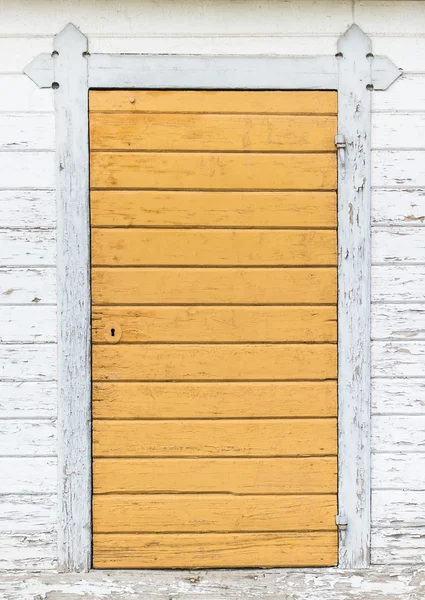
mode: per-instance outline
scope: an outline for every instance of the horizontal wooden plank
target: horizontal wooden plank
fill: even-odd
[[[92,268],[92,300],[94,304],[237,304],[314,304],[319,303],[334,304],[336,300],[336,291],[337,269],[333,268],[298,269],[294,268],[280,269],[261,269],[257,268],[243,269],[232,268],[220,269],[181,268],[177,269],[145,268]]]
[[[55,422],[48,420],[33,420],[29,421],[21,420],[0,420],[0,456],[55,456],[57,452],[56,443],[56,431]]]
[[[6,267],[0,269],[0,304],[14,304],[18,305],[33,304],[51,304],[56,302],[56,272],[55,268],[26,268]]]
[[[46,532],[55,531],[56,527],[57,511],[57,496],[53,494],[29,495],[31,494],[2,494],[0,497],[0,533],[25,533]],[[326,495],[325,498],[331,498]]]
[[[55,344],[2,344],[0,347],[0,381],[13,382],[30,380],[35,381],[54,381],[56,377],[56,372],[57,350]]]
[[[92,340],[99,343],[114,342],[119,330],[119,339],[122,343],[167,342],[335,342],[337,334],[337,320],[336,307],[330,306],[304,307],[253,307],[239,306],[230,307],[94,307],[92,313]],[[114,337],[110,332],[114,328]]]
[[[387,379],[372,379],[372,409],[375,414],[421,414],[425,415],[425,379],[420,378],[416,379],[398,379],[391,378]]]
[[[333,530],[335,526],[335,516],[337,509],[336,495],[291,496],[275,495],[266,495],[236,496],[229,494],[168,494],[126,495],[93,495],[93,533],[215,532],[280,531]]]
[[[3,174],[0,182],[0,189],[19,188],[23,189],[38,188],[45,188],[52,189],[55,185],[55,154],[53,151],[49,152],[36,152],[17,151],[13,152],[0,152],[0,172]],[[35,83],[28,81],[31,85],[35,87]]]
[[[334,137],[337,129],[337,116],[226,115],[208,114],[146,114],[141,113],[119,114],[94,114],[90,118],[90,151],[106,150],[226,151],[271,151],[284,152],[335,151]]]
[[[0,81],[3,88],[8,90],[8,94],[1,95],[0,100],[0,112],[53,112],[54,108],[53,103],[53,91],[51,88],[43,89],[34,84],[22,71],[27,63],[22,63],[19,70],[20,74],[6,74],[2,73],[0,76]],[[31,59],[32,60],[37,53],[33,53]]]
[[[3,571],[18,571],[35,572],[55,570],[57,566],[57,533],[50,531],[48,532],[3,533],[0,537],[0,569]]]
[[[26,113],[17,114],[11,113],[0,113],[0,128],[2,132],[2,137],[0,141],[0,149],[13,151],[20,150],[54,150],[54,117],[53,113]]]
[[[237,567],[332,566],[337,563],[337,536],[335,532],[317,532],[301,533],[253,533],[155,534],[93,534],[93,568],[224,568]]]
[[[0,209],[7,217],[7,222],[3,223],[8,227],[33,229],[34,228],[54,228],[56,223],[56,201],[55,190],[0,190]]]
[[[337,431],[335,419],[294,419],[196,420],[187,419],[160,421],[98,420],[93,421],[93,457],[175,457],[194,456],[198,457],[235,456],[316,456],[337,454]]]
[[[375,377],[424,377],[425,341],[410,341],[402,340],[400,341],[375,341],[372,345],[372,369]]]
[[[423,111],[425,99],[425,74],[404,74],[396,81],[383,93],[375,94],[373,105],[374,111],[399,112]]]
[[[419,304],[379,304],[373,305],[372,316],[372,338],[376,340],[384,339],[405,340],[425,339],[425,305]]]
[[[5,343],[28,343],[55,342],[57,325],[56,314],[56,308],[53,306],[40,306],[35,303],[30,306],[5,306],[1,308],[2,318],[2,327],[0,333],[0,342]]]
[[[395,527],[397,528],[373,528],[371,538],[372,547],[371,558],[374,564],[382,564],[389,565],[402,564],[411,565],[422,564],[425,560],[425,539],[422,527],[406,528]]]
[[[2,266],[55,266],[56,260],[56,236],[54,230],[4,229],[0,229],[0,245],[2,249]]]
[[[321,190],[336,190],[336,157],[334,153],[320,154],[195,153],[127,152],[100,152],[91,154],[91,184],[92,188],[189,189],[218,189]]]
[[[398,415],[395,419],[393,415],[373,416],[373,448],[375,452],[389,452],[393,451],[406,452],[419,452],[425,447],[425,413],[423,416],[415,415],[410,416]]]
[[[321,382],[259,382],[245,383],[241,382],[223,383],[210,382],[196,383],[140,383],[136,382],[94,383],[92,391],[92,410],[94,419],[136,418],[164,418],[168,419],[189,418],[247,418],[263,416],[272,417],[334,417],[337,413],[337,396],[336,381]]]
[[[372,175],[371,182],[373,187],[394,188],[402,188],[411,187],[416,188],[425,186],[425,150],[374,150],[372,153]]]
[[[422,189],[407,188],[405,189],[376,189],[373,191],[372,212],[372,222],[374,225],[399,226],[425,226],[425,215],[424,192]]]
[[[181,91],[123,90],[101,91],[91,90],[90,95],[90,112],[102,111],[192,113],[246,113],[257,114],[262,113],[295,115],[300,114],[337,114],[337,92],[288,91],[254,91]]]
[[[57,463],[56,458],[36,457],[30,457],[14,457],[0,458],[0,471],[3,475],[1,484],[3,494],[47,494],[56,493],[57,487]]]
[[[372,235],[372,259],[373,263],[390,263],[405,262],[423,264],[425,261],[425,238],[424,229],[416,227],[402,227],[380,228],[374,227]]]
[[[0,413],[3,418],[55,418],[57,414],[57,387],[55,382],[0,382]]]
[[[393,490],[389,493],[386,491],[376,490],[372,496],[372,522],[374,528],[421,528],[425,527],[425,513],[423,509],[425,502],[425,491],[415,491]]]
[[[372,138],[373,148],[390,149],[424,149],[425,123],[425,114],[378,114],[373,115],[372,124]]]
[[[335,231],[319,230],[275,230],[161,229],[116,229],[91,229],[92,266],[99,266],[261,266],[265,265],[276,266],[322,266],[337,265],[337,243]]]
[[[394,448],[393,452],[381,453],[374,453],[372,456],[372,489],[379,490],[392,490],[396,489],[421,491],[424,489],[423,480],[423,475],[425,468],[425,453],[401,452]]]
[[[214,192],[188,191],[98,190],[93,190],[90,195],[91,205],[91,226],[180,226],[259,227],[336,227],[336,194],[332,192]]]
[[[264,380],[286,379],[293,380],[335,379],[337,374],[336,344],[222,344],[177,344],[123,345],[93,345],[92,375],[94,381],[113,380]]]
[[[93,490],[95,494],[120,493],[183,493],[206,492],[236,494],[335,494],[337,475],[337,457],[301,458],[222,458],[214,459],[196,458],[104,459],[96,458],[93,462]]]
[[[375,302],[423,302],[423,282],[425,278],[425,265],[384,265],[380,266],[372,266],[372,297]]]

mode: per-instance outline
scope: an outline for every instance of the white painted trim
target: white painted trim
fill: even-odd
[[[88,88],[93,87],[109,88],[204,89],[334,89],[339,91],[339,133],[345,136],[347,148],[339,157],[339,405],[339,487],[340,513],[347,518],[348,526],[340,545],[339,566],[345,569],[368,567],[370,560],[370,307],[370,90],[365,88],[385,89],[402,74],[388,58],[370,56],[370,41],[355,24],[339,41],[340,56],[296,57],[221,57],[132,55],[87,55],[87,39],[72,25],[68,25],[55,39],[55,49],[59,54],[38,56],[24,71],[41,87],[49,87],[55,80],[59,85],[56,94],[58,197],[58,217],[59,419],[59,568],[65,571],[89,570],[91,562],[91,451],[90,428],[91,399],[90,388],[90,298],[89,259],[90,253],[88,155]]]

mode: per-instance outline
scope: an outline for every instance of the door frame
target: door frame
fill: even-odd
[[[57,205],[58,394],[58,569],[63,572],[90,571],[92,560],[91,332],[88,89],[208,89],[233,90],[338,90],[338,134],[335,139],[338,155],[338,490],[339,569],[358,569],[370,566],[371,453],[370,448],[370,376],[371,200],[371,102],[373,90],[386,90],[402,73],[387,57],[373,57],[370,40],[355,23],[340,37],[336,55],[301,57],[93,54],[88,53],[88,39],[72,24],[68,24],[54,39],[52,54],[40,54],[24,71],[38,86],[55,90]]]

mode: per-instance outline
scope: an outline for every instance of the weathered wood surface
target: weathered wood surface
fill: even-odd
[[[416,227],[412,228],[403,227],[403,228],[392,227],[383,229],[375,227],[373,232],[372,239],[373,248],[372,251],[372,259],[374,264],[391,263],[403,263],[425,264],[425,240],[424,229]]]
[[[3,306],[1,310],[2,318],[2,326],[0,332],[0,343],[31,343],[52,342],[56,342],[56,310],[54,306],[45,306],[35,303],[31,306]]]
[[[424,373],[425,347],[425,341],[402,341],[375,341],[372,347],[372,363],[375,377],[423,377]]]
[[[55,382],[0,382],[0,413],[3,418],[54,418],[56,415],[56,399],[57,391]]]
[[[372,474],[373,488],[385,490],[389,493],[394,489],[423,491],[423,475],[425,467],[425,453],[402,452],[394,448],[392,452],[382,453],[374,453],[372,456]]]
[[[56,277],[55,268],[48,268],[30,267],[28,268],[4,267],[0,269],[0,304],[22,305],[45,304],[54,304],[56,300]]]
[[[372,152],[372,185],[378,187],[389,187],[400,188],[409,187],[417,188],[425,185],[425,150],[399,150],[376,150]]]
[[[394,414],[407,415],[412,414],[425,415],[425,381],[423,378],[411,379],[405,379],[389,378],[387,379],[374,379],[372,383],[373,388],[372,401],[372,409],[374,414]],[[396,425],[396,419],[392,424]]]
[[[54,149],[54,118],[53,114],[32,114],[30,113],[17,115],[13,113],[7,114],[0,114],[0,127],[2,134],[0,141],[0,149],[12,151],[21,150],[48,150],[50,151]]]
[[[15,533],[38,532],[54,531],[56,526],[56,512],[57,498],[55,494],[42,494],[38,495],[24,494],[4,494],[0,496],[0,533]]]
[[[422,304],[412,304],[407,305],[393,304],[375,304],[372,309],[372,339],[379,340],[385,339],[400,340],[425,340],[425,306]]]
[[[374,225],[418,227],[425,226],[425,192],[421,189],[408,188],[404,189],[376,189],[373,194],[372,211],[372,221]]]
[[[2,174],[0,185],[0,189],[18,188],[22,189],[41,188],[53,188],[55,184],[54,161],[54,152],[32,152],[16,151],[14,152],[4,152],[0,153],[0,171]]]
[[[40,267],[55,266],[56,258],[55,232],[51,230],[7,229],[2,229],[0,232],[0,243],[2,250],[2,266],[15,266],[20,267],[25,266],[34,267],[32,266]]]
[[[394,530],[398,528],[412,528],[419,532],[425,525],[425,513],[423,509],[425,502],[425,490],[416,491],[406,490],[377,490],[373,492],[372,500],[374,529],[378,531],[384,528],[389,528]]]
[[[54,381],[56,377],[56,344],[2,344],[0,347],[0,380],[9,382],[26,381]]]
[[[374,302],[383,302],[417,303],[423,301],[424,291],[423,283],[425,279],[425,265],[401,265],[372,266],[372,298]]]
[[[29,421],[21,420],[0,420],[0,456],[28,456],[32,457],[39,456],[50,456],[52,457],[56,455],[56,432],[55,423],[51,420],[33,420]]]
[[[1,486],[3,494],[35,494],[56,493],[57,479],[57,462],[55,458],[37,457],[0,457]]]
[[[32,600],[45,596],[46,600],[78,600],[83,596],[98,600],[122,600],[123,593],[138,600],[145,598],[152,600],[162,600],[169,597],[178,600],[239,600],[243,598],[263,600],[287,600],[289,592],[291,600],[349,600],[420,600],[425,579],[425,569],[419,565],[411,566],[393,565],[365,570],[309,569],[277,569],[269,570],[247,569],[230,572],[226,570],[175,571],[171,570],[160,573],[153,571],[92,571],[86,575],[76,574],[35,573],[21,574],[5,573],[0,576],[0,590],[7,592],[7,600]]]
[[[3,226],[7,225],[8,228],[40,228],[47,229],[55,227],[56,217],[55,190],[0,190],[0,209],[7,217],[7,221],[3,221]]]

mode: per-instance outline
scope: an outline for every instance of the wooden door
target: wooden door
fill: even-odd
[[[335,147],[337,95],[332,92],[92,91],[90,95],[92,292],[93,378],[93,504],[94,568],[168,568],[325,566],[337,564],[337,317],[336,160]]]

